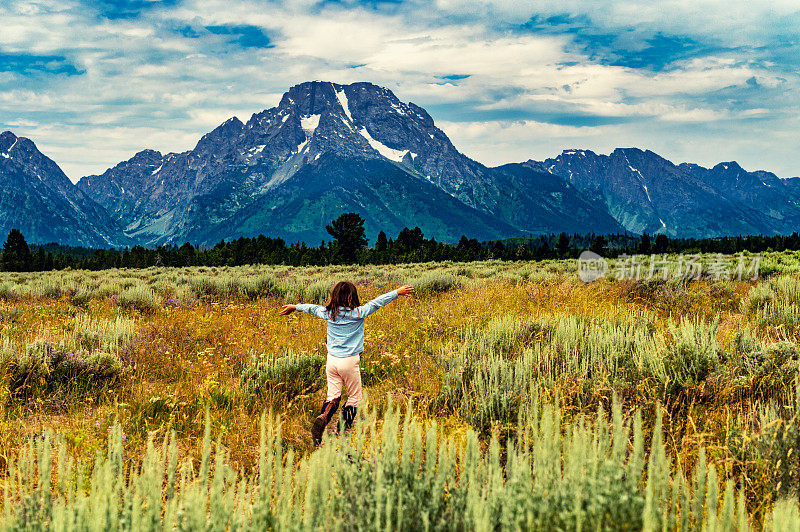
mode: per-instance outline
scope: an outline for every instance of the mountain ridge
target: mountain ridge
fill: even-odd
[[[418,193],[430,194],[431,184],[451,197],[441,199],[449,216],[447,224],[429,209],[407,219],[403,225],[419,226],[428,234],[440,239],[463,233],[477,216],[484,227],[499,226],[488,219],[497,217],[505,229],[480,234],[488,238],[565,228],[578,229],[573,220],[593,220],[606,232],[622,228],[596,204],[553,176],[529,169],[512,173],[491,169],[461,154],[424,109],[412,103],[403,103],[389,90],[366,82],[343,85],[326,82],[307,82],[290,88],[277,106],[253,114],[245,123],[234,116],[201,138],[194,149],[178,154],[162,155],[160,160],[150,160],[147,169],[154,168],[152,177],[145,174],[137,164],[143,152],[100,175],[83,177],[77,185],[85,191],[102,192],[97,199],[125,226],[129,235],[152,244],[179,242],[190,234],[206,244],[215,238],[195,228],[225,223],[238,227],[237,213],[249,218],[248,203],[276,209],[262,198],[281,196],[272,192],[309,164],[316,167],[309,175],[322,180],[327,179],[316,163],[324,153],[337,156],[325,159],[335,165],[344,159],[387,161],[405,174],[397,173],[387,165],[379,165],[382,172],[394,174],[396,179],[417,179]],[[317,240],[327,238],[324,228],[326,221],[318,221],[313,232],[294,230],[292,224],[279,224],[273,219],[268,232],[290,240],[310,238]],[[326,171],[339,176],[339,183],[328,183],[338,194],[333,204],[352,205],[343,177],[334,166]],[[543,207],[557,221],[548,225],[539,214]],[[137,191],[138,196],[127,197],[112,192],[124,189]],[[382,203],[376,200],[361,207],[366,211],[373,211]],[[404,201],[425,203],[425,198],[409,194]],[[541,181],[550,180],[548,196],[542,196]],[[508,209],[508,196],[513,196],[517,210]],[[465,213],[459,221],[451,215],[460,209]],[[304,194],[302,189],[295,187],[295,194]],[[375,175],[378,182],[386,175]]]
[[[767,171],[748,172],[732,161],[706,168],[692,163],[675,164],[649,150],[619,147],[607,155],[579,149],[564,150],[556,157],[488,167],[461,154],[424,108],[400,100],[391,90],[366,82],[343,84],[319,81],[296,84],[283,95],[278,105],[252,114],[246,123],[234,116],[201,137],[193,148],[176,154],[144,149],[100,174],[84,176],[73,186],[51,159],[49,187],[33,187],[17,181],[30,199],[40,193],[49,199],[52,211],[65,210],[61,225],[84,224],[71,242],[102,242],[107,245],[195,243],[212,244],[220,240],[260,234],[313,243],[328,237],[323,227],[341,212],[354,211],[365,217],[368,236],[373,239],[379,231],[418,226],[439,240],[454,241],[462,234],[487,239],[556,232],[585,233],[644,232],[674,236],[712,236],[791,233],[800,222],[800,179],[782,179]],[[63,234],[29,226],[32,242]],[[8,223],[27,218],[22,211],[9,209]],[[24,170],[14,167],[30,181],[37,165]]]
[[[675,164],[652,151],[635,148],[617,148],[607,155],[597,154],[590,150],[572,149],[562,151],[561,155],[541,161],[529,160],[522,164],[558,175],[583,192],[596,194],[603,198],[610,213],[630,232],[690,237],[713,237],[735,235],[766,234],[770,235],[792,233],[800,224],[800,197],[797,193],[800,179],[794,178],[781,179],[771,173],[760,170],[747,172],[734,162],[720,163],[709,169],[693,163]]]
[[[92,247],[108,247],[114,245],[126,245],[130,242],[119,226],[112,221],[104,209],[71,182],[55,162],[40,152],[33,141],[24,137],[19,137],[9,131],[0,133],[0,215],[0,232],[5,234],[13,228],[18,228],[25,234],[34,237],[33,241],[56,241],[68,244]]]

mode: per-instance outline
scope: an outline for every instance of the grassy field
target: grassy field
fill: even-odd
[[[540,529],[800,530],[800,420],[800,253],[764,254],[760,280],[638,280],[605,278],[586,285],[578,279],[576,261],[300,268],[263,267],[72,271],[37,274],[0,273],[0,529],[378,529]],[[354,431],[338,436],[331,431],[320,449],[313,449],[308,428],[324,397],[325,323],[308,315],[277,316],[282,302],[323,302],[335,280],[356,282],[363,302],[403,283],[414,284],[419,296],[394,302],[368,319],[362,370],[366,396]]]

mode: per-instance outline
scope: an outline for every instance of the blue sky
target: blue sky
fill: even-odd
[[[0,5],[0,127],[31,138],[75,180],[85,174],[98,173],[146,147],[164,152],[191,149],[201,135],[235,114],[245,121],[253,113],[277,104],[282,93],[293,84],[316,79],[340,82],[369,81],[391,88],[401,100],[424,106],[461,151],[488,165],[554,156],[568,148],[588,148],[605,154],[616,147],[636,146],[651,149],[676,162],[691,161],[706,165],[735,159],[747,169],[768,169],[783,177],[800,176],[800,4],[795,0],[662,0],[658,2],[622,0],[466,0],[412,1],[298,0],[289,2],[254,0],[4,0]]]

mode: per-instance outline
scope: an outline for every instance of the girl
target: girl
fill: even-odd
[[[410,296],[415,293],[412,286],[404,286],[380,296],[361,306],[355,285],[347,280],[335,285],[325,306],[310,304],[284,305],[281,309],[279,315],[288,315],[295,311],[305,312],[327,320],[327,360],[326,364],[327,398],[313,424],[311,430],[312,437],[316,446],[320,443],[325,428],[338,408],[343,384],[347,389],[348,399],[342,411],[345,429],[350,429],[356,416],[356,406],[362,397],[361,389],[362,385],[359,367],[360,355],[363,351],[364,319],[371,314],[400,296]]]

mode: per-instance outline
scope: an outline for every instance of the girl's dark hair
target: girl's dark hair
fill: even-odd
[[[333,321],[337,316],[340,308],[351,310],[360,306],[359,298],[356,287],[352,282],[347,281],[343,281],[337,283],[333,288],[329,299],[325,306],[326,311]]]

